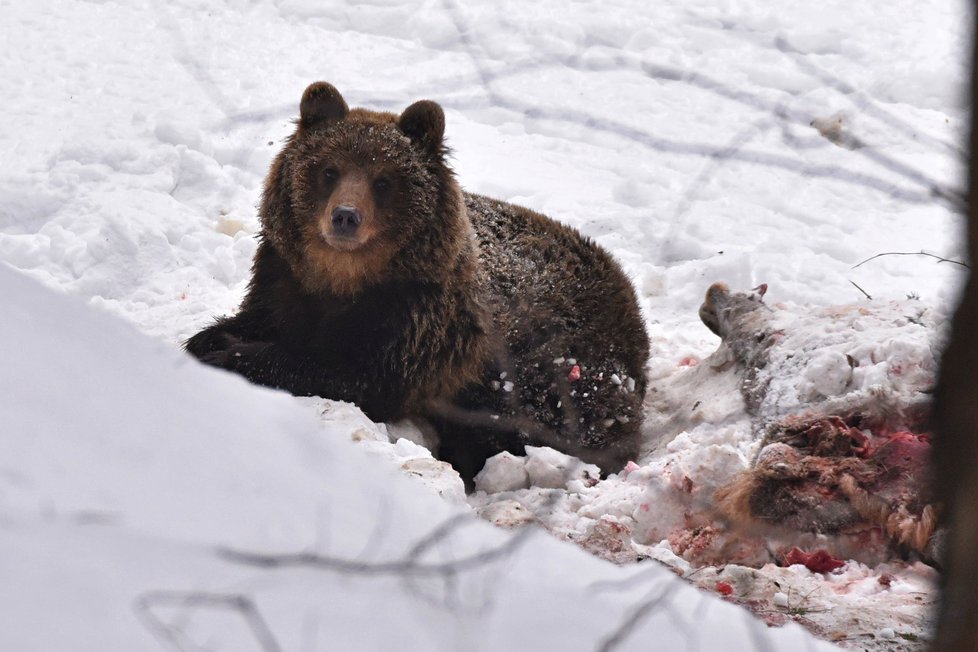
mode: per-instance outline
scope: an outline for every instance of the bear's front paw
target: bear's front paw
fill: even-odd
[[[223,350],[212,351],[200,357],[201,362],[213,366],[233,371],[247,375],[247,370],[254,366],[259,355],[269,347],[269,343],[261,342],[247,342],[237,341]]]
[[[214,328],[208,328],[189,338],[184,345],[185,350],[201,360],[212,354],[225,352],[234,346],[241,343],[241,339],[222,329]]]

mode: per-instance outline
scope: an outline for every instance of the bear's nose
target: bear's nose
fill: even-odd
[[[343,236],[347,236],[351,235],[355,232],[362,222],[362,216],[359,210],[353,206],[343,205],[339,205],[332,211],[331,218],[333,231],[336,235]]]

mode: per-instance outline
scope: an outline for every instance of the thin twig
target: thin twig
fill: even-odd
[[[957,260],[949,259],[924,251],[917,252],[886,252],[877,254],[860,262],[850,269],[854,269],[864,264],[882,256],[925,256],[937,259],[938,263],[944,262],[948,262],[970,269],[968,264]]]
[[[850,283],[855,287],[863,294],[865,295],[867,299],[871,300],[873,299],[871,295],[869,295],[866,291],[853,281],[849,280]]]
[[[181,607],[190,609],[207,607],[228,609],[239,613],[251,631],[263,652],[282,652],[281,647],[251,598],[236,594],[219,594],[199,592],[155,591],[140,595],[135,602],[134,609],[145,626],[164,643],[181,652],[186,649],[185,643],[191,643],[182,629],[159,618],[153,611],[154,607],[166,606]]]
[[[624,642],[638,626],[648,616],[680,586],[680,581],[666,581],[664,589],[651,591],[646,599],[635,606],[614,631],[601,642],[598,648],[598,652],[611,652]]]
[[[326,556],[314,553],[270,554],[256,553],[225,548],[218,548],[218,555],[230,561],[265,568],[305,567],[351,574],[371,575],[433,576],[470,570],[511,554],[524,543],[533,529],[525,527],[503,544],[495,548],[445,562],[423,563],[416,559],[414,549],[405,559],[383,562],[365,562]],[[435,539],[427,537],[420,549],[426,549]],[[438,534],[447,534],[443,527]],[[457,525],[457,521],[452,518],[452,525]]]

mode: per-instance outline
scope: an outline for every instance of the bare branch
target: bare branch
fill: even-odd
[[[853,281],[849,280],[850,283],[864,295],[865,295],[867,299],[871,300],[873,299],[871,295],[869,295],[866,291]]]
[[[158,617],[153,610],[158,607],[176,607],[191,610],[195,609],[214,608],[231,610],[240,614],[263,652],[282,652],[281,648],[270,629],[251,598],[237,594],[219,594],[200,592],[154,591],[139,596],[134,603],[134,609],[138,617],[149,630],[162,642],[172,649],[181,652],[191,649],[201,649],[187,637],[181,627],[166,622]]]
[[[949,259],[924,251],[918,252],[886,252],[877,254],[866,259],[851,267],[851,269],[857,268],[866,263],[883,256],[925,256],[937,259],[937,263],[948,262],[970,269],[968,264],[957,260]]]
[[[655,611],[657,607],[665,601],[681,584],[675,581],[667,581],[662,589],[657,590],[658,586],[654,588],[644,600],[633,607],[616,629],[607,636],[597,647],[597,652],[611,652],[623,643],[641,623],[645,619]]]
[[[417,557],[437,541],[442,540],[461,522],[473,520],[469,514],[463,517],[454,517],[438,528],[410,550],[403,559],[384,562],[365,562],[327,556],[314,553],[266,554],[235,550],[227,548],[218,548],[218,555],[228,561],[264,568],[288,568],[303,567],[349,574],[373,575],[432,576],[468,571],[510,555],[523,545],[534,530],[530,528],[523,528],[500,546],[448,561],[431,563],[419,562]]]

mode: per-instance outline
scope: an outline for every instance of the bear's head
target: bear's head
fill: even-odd
[[[446,162],[447,149],[444,144],[444,113],[438,104],[424,99],[409,106],[399,115],[356,108],[351,110],[335,87],[322,81],[310,85],[303,94],[297,127],[272,166],[266,182],[261,211],[263,239],[269,241],[287,261],[306,290],[313,293],[327,291],[342,295],[353,294],[372,284],[397,280],[426,281],[442,278],[464,257],[471,230],[453,173]]]

